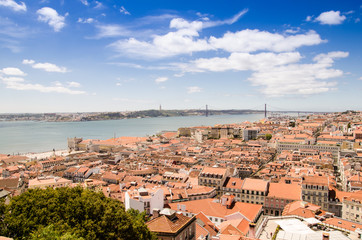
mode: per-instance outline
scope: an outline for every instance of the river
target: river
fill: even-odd
[[[170,117],[131,119],[100,121],[78,122],[43,122],[21,121],[0,121],[0,153],[5,154],[14,154],[34,152],[44,152],[54,149],[58,150],[67,148],[67,138],[72,137],[81,137],[84,139],[108,139],[113,137],[130,136],[137,136],[141,137],[149,135],[153,135],[165,130],[174,131],[181,127],[200,126],[212,126],[216,124],[239,123],[246,121],[252,122],[263,118],[264,114],[243,114],[241,115],[213,115],[208,117],[202,116]]]

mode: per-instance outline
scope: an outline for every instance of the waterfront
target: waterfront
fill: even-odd
[[[171,117],[129,119],[102,121],[80,122],[33,122],[29,121],[15,122],[0,122],[0,153],[7,154],[13,154],[33,152],[42,152],[54,149],[58,150],[67,148],[67,137],[82,137],[85,139],[108,139],[113,137],[130,136],[142,136],[153,135],[165,130],[172,131],[176,131],[179,127],[200,126],[212,126],[216,124],[238,123],[246,121],[255,121],[263,118],[265,114],[244,114],[242,115],[215,115],[207,117],[203,116]]]

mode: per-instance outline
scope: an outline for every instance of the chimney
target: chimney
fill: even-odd
[[[156,209],[153,209],[153,212],[152,217],[154,218],[158,218],[160,215],[160,210]]]
[[[248,237],[252,238],[256,238],[255,237],[256,228],[255,230],[256,224],[251,222],[249,224],[249,232]]]
[[[323,240],[329,240],[329,233],[323,232],[322,239]]]

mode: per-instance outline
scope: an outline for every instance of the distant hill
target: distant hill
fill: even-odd
[[[206,110],[194,109],[190,109],[188,110],[144,110],[140,111],[120,112],[104,112],[82,113],[48,113],[40,114],[38,113],[34,114],[30,113],[16,114],[0,114],[0,120],[9,121],[42,121],[59,122],[82,121],[90,121],[111,120],[115,120],[133,118],[141,118],[164,117],[189,116],[199,116],[206,115]],[[207,115],[228,115],[245,114],[260,113],[264,111],[252,110],[237,110],[233,109],[231,110],[208,110]]]

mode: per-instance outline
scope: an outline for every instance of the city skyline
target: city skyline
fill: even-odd
[[[281,110],[328,111],[361,110],[362,72],[359,66],[361,62],[361,16],[362,6],[356,1],[277,1],[230,1],[222,2],[196,1],[169,2],[163,1],[96,1],[86,0],[64,1],[28,1],[0,0],[0,101],[0,113],[19,112],[95,112],[158,109],[161,104],[163,109],[197,109],[208,105],[215,109],[253,109],[266,103]]]

